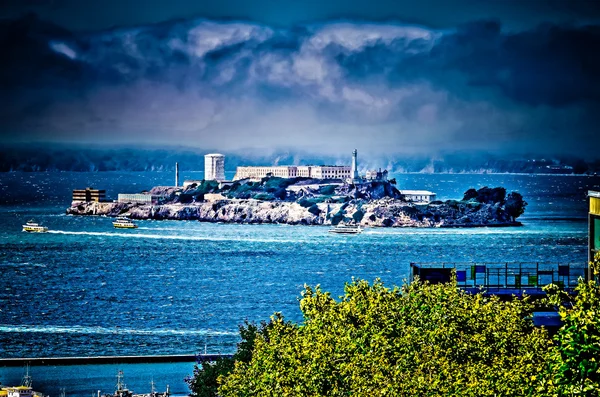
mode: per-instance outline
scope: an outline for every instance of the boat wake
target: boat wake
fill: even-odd
[[[319,242],[310,240],[288,239],[269,239],[245,238],[242,236],[222,237],[204,236],[174,235],[152,234],[129,232],[99,232],[77,231],[50,230],[46,233],[69,235],[95,236],[102,237],[115,237],[130,238],[151,239],[170,240],[193,241],[228,241],[259,243],[301,243],[306,244],[311,243],[318,244]]]
[[[134,335],[192,335],[215,336],[237,336],[239,332],[227,331],[221,331],[206,329],[202,330],[178,329],[139,329],[116,327],[111,328],[105,327],[77,326],[59,326],[17,325],[13,326],[9,325],[0,325],[0,333],[40,333],[63,334],[86,334],[109,335],[125,334]]]

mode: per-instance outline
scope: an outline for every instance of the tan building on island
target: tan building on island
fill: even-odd
[[[89,202],[93,201],[98,202],[105,201],[106,197],[106,190],[101,190],[95,189],[88,187],[84,189],[77,189],[73,190],[73,194],[72,199],[73,202]]]

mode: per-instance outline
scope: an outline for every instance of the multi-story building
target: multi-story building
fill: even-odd
[[[88,187],[84,189],[79,189],[73,190],[73,194],[72,201],[75,202],[88,202],[93,201],[98,202],[106,200],[106,194],[105,190],[99,190],[90,188],[92,187]]]
[[[351,173],[351,167],[347,166],[328,166],[322,165],[320,166],[253,166],[237,167],[236,174],[233,180],[250,179],[261,179],[268,176],[272,176],[284,178],[288,178],[303,177],[321,179],[345,179],[350,177]]]
[[[213,180],[220,181],[225,180],[224,166],[225,156],[221,154],[215,153],[210,154],[205,154],[205,180]]]

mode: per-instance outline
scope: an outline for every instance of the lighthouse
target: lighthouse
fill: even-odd
[[[355,148],[352,154],[351,175],[353,182],[359,180],[359,176],[357,168],[357,151]]]

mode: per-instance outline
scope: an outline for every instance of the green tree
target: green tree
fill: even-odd
[[[561,293],[555,285],[546,288],[551,302],[559,306],[559,313],[564,324],[555,337],[556,345],[551,356],[550,365],[552,379],[548,388],[554,387],[554,394],[561,396],[600,396],[600,285],[597,280],[600,269],[600,253],[596,253],[594,260],[590,265],[593,269],[594,279],[586,281],[580,279],[573,298]]]
[[[258,335],[267,336],[268,323],[261,322],[259,326],[246,321],[239,329],[241,340],[237,345],[237,350],[233,357],[224,357],[220,358],[215,361],[201,360],[194,367],[193,375],[186,378],[185,380],[190,390],[190,396],[195,397],[214,397],[218,396],[219,378],[227,375],[233,370],[235,362],[240,362],[247,363],[251,361],[255,342]]]
[[[513,221],[525,212],[525,208],[528,204],[523,198],[521,194],[517,192],[511,192],[507,197],[504,208],[505,210],[511,217]]]
[[[432,285],[416,281],[401,288],[387,289],[377,280],[373,285],[359,280],[346,285],[344,294],[339,302],[318,287],[314,289],[306,287],[300,305],[304,318],[302,326],[286,321],[279,315],[274,316],[266,333],[257,336],[251,360],[246,362],[238,361],[230,374],[220,379],[219,395],[226,396],[430,396],[438,395],[483,396],[517,396],[534,394],[540,385],[551,342],[544,328],[535,328],[530,319],[533,307],[528,299],[503,301],[496,297],[489,298],[480,294],[470,295],[458,289],[455,283]]]

